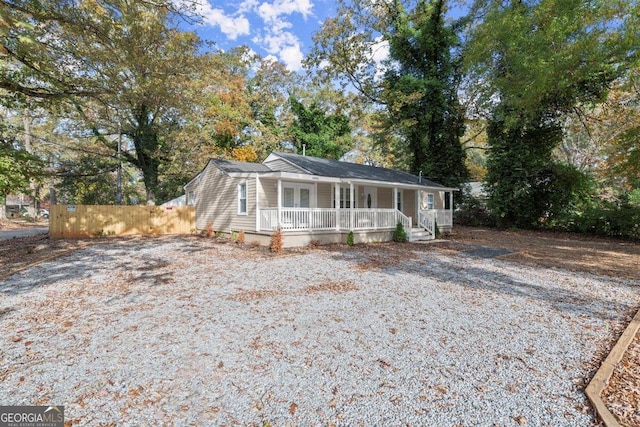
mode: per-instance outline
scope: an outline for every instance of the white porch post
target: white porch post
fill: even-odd
[[[449,192],[450,206],[450,213],[451,223],[450,225],[452,228],[453,224],[453,191],[451,191]]]
[[[259,182],[260,182],[258,177],[256,174],[255,181],[255,189],[256,197],[255,201],[256,211],[256,217],[255,226],[256,232],[260,232],[260,216],[258,188],[259,188]]]
[[[334,186],[334,194],[335,208],[336,226],[336,231],[340,231],[340,183],[335,183]]]
[[[277,184],[277,227],[279,228],[281,227],[281,223],[282,201],[282,190],[281,179],[278,179]]]
[[[393,209],[398,210],[398,189],[397,187],[393,187]]]
[[[453,225],[453,191],[449,191],[449,211],[451,211],[451,225]]]
[[[354,212],[355,198],[354,187],[353,183],[350,183],[350,230],[354,230]]]

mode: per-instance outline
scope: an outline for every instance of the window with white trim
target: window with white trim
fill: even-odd
[[[238,215],[247,215],[247,186],[246,181],[242,183],[238,184]]]
[[[347,208],[347,209],[351,207],[351,201],[350,197],[351,197],[350,187],[340,187],[340,208],[342,209]],[[334,198],[333,203],[334,209],[336,205],[335,194],[334,192]]]
[[[427,209],[429,209],[430,210],[435,208],[435,201],[434,194],[430,193],[427,193]]]

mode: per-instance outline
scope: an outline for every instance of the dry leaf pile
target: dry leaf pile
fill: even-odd
[[[620,362],[616,367],[607,386],[603,391],[601,396],[610,412],[617,418],[621,425],[630,427],[635,426],[640,426],[640,333],[638,333],[634,339]]]

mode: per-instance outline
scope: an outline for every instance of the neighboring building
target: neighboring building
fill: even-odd
[[[353,230],[356,242],[390,241],[397,222],[402,223],[411,241],[433,239],[436,220],[440,230],[450,230],[452,226],[453,192],[457,190],[402,171],[286,153],[272,153],[262,164],[239,162],[221,159],[211,159],[202,171],[184,186],[187,204],[196,206],[196,227],[200,230],[206,229],[209,223],[215,231],[229,232],[244,230],[248,241],[255,240],[267,244],[274,229],[283,229],[285,246],[302,246],[316,240],[322,243],[344,242],[348,233]]]
[[[161,206],[185,206],[187,205],[186,200],[186,195],[183,195],[176,198],[161,204]]]
[[[483,182],[469,182],[462,185],[466,187],[469,196],[480,199],[487,199],[488,195]]]

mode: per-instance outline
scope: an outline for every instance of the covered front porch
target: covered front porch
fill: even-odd
[[[386,183],[329,178],[321,179],[314,177],[315,183],[308,180],[298,180],[272,179],[262,177],[257,184],[257,203],[256,232],[270,232],[279,228],[286,232],[309,232],[313,233],[330,232],[369,232],[391,231],[395,229],[398,222],[402,223],[409,239],[416,237],[427,239],[435,239],[435,223],[441,229],[449,229],[453,226],[452,217],[453,198],[452,191],[416,185],[393,185]]]

